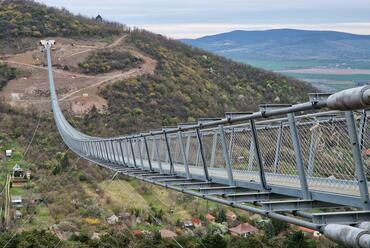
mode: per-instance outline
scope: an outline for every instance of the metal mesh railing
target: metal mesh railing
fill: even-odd
[[[361,113],[361,116],[359,122],[359,134],[360,144],[364,161],[365,170],[366,174],[368,180],[370,180],[370,110],[366,110]]]

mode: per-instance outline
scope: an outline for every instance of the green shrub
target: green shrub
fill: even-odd
[[[99,22],[92,18],[88,18],[81,16],[75,16],[65,9],[60,9],[49,7],[45,5],[28,0],[6,0],[1,2],[0,15],[0,39],[5,39],[23,37],[43,37],[52,36],[75,37],[81,37],[85,36],[94,37],[106,37],[123,33],[123,27],[121,24],[109,22]]]
[[[17,74],[18,74],[17,69],[8,67],[6,64],[0,63],[0,91],[5,87],[8,82],[9,81],[15,78],[16,78]]]
[[[105,73],[115,70],[127,70],[131,68],[135,67],[142,63],[142,60],[132,55],[128,52],[110,51],[99,51],[91,55],[83,62],[78,64],[84,73],[92,74]]]

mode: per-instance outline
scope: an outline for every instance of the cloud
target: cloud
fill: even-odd
[[[100,13],[104,18],[134,26],[144,27],[152,31],[176,38],[191,37],[196,37],[239,29],[261,29],[284,28],[313,29],[332,30],[364,34],[369,34],[370,14],[370,0],[267,0],[188,0],[184,1],[174,0],[89,0],[37,0],[52,6],[65,7],[75,13],[80,13],[87,16],[95,16]]]
[[[252,24],[210,23],[193,23],[171,24],[143,24],[138,27],[149,30],[153,32],[162,34],[172,38],[195,38],[235,30],[261,30],[285,28],[312,30],[328,30],[370,35],[370,22],[366,22],[362,23],[342,23],[320,24],[282,24]]]

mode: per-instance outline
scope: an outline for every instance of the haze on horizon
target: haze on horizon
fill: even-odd
[[[142,28],[174,38],[194,38],[238,29],[249,30],[260,30],[280,28],[291,28],[311,30],[330,30],[362,34],[370,34],[370,1],[366,0],[299,0],[295,1],[287,0],[231,0],[227,1],[221,0],[189,0],[185,1],[167,0],[103,0],[38,0],[38,2],[57,7],[64,7],[74,13],[79,13],[86,16],[95,16],[99,14],[106,19]]]

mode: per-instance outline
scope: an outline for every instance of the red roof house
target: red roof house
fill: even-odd
[[[228,210],[226,214],[226,217],[227,221],[231,222],[236,220],[237,218],[236,214],[233,212]]]
[[[144,233],[140,230],[137,229],[132,231],[133,235],[138,236],[142,235]]]
[[[207,221],[208,224],[214,223],[215,221],[215,217],[214,216],[210,214],[207,214],[204,216]]]
[[[315,238],[317,238],[321,237],[322,234],[319,232],[312,229],[307,228],[299,226],[298,227],[297,229],[300,231],[301,231],[307,235],[309,235]]]
[[[202,223],[200,219],[198,218],[194,218],[193,217],[192,222],[195,228],[196,227],[201,227],[202,225]]]
[[[230,234],[234,236],[241,236],[245,237],[247,236],[255,233],[258,232],[258,229],[248,223],[243,223],[235,227],[229,229]]]
[[[370,157],[370,148],[366,149],[363,150],[364,156],[369,157]]]

